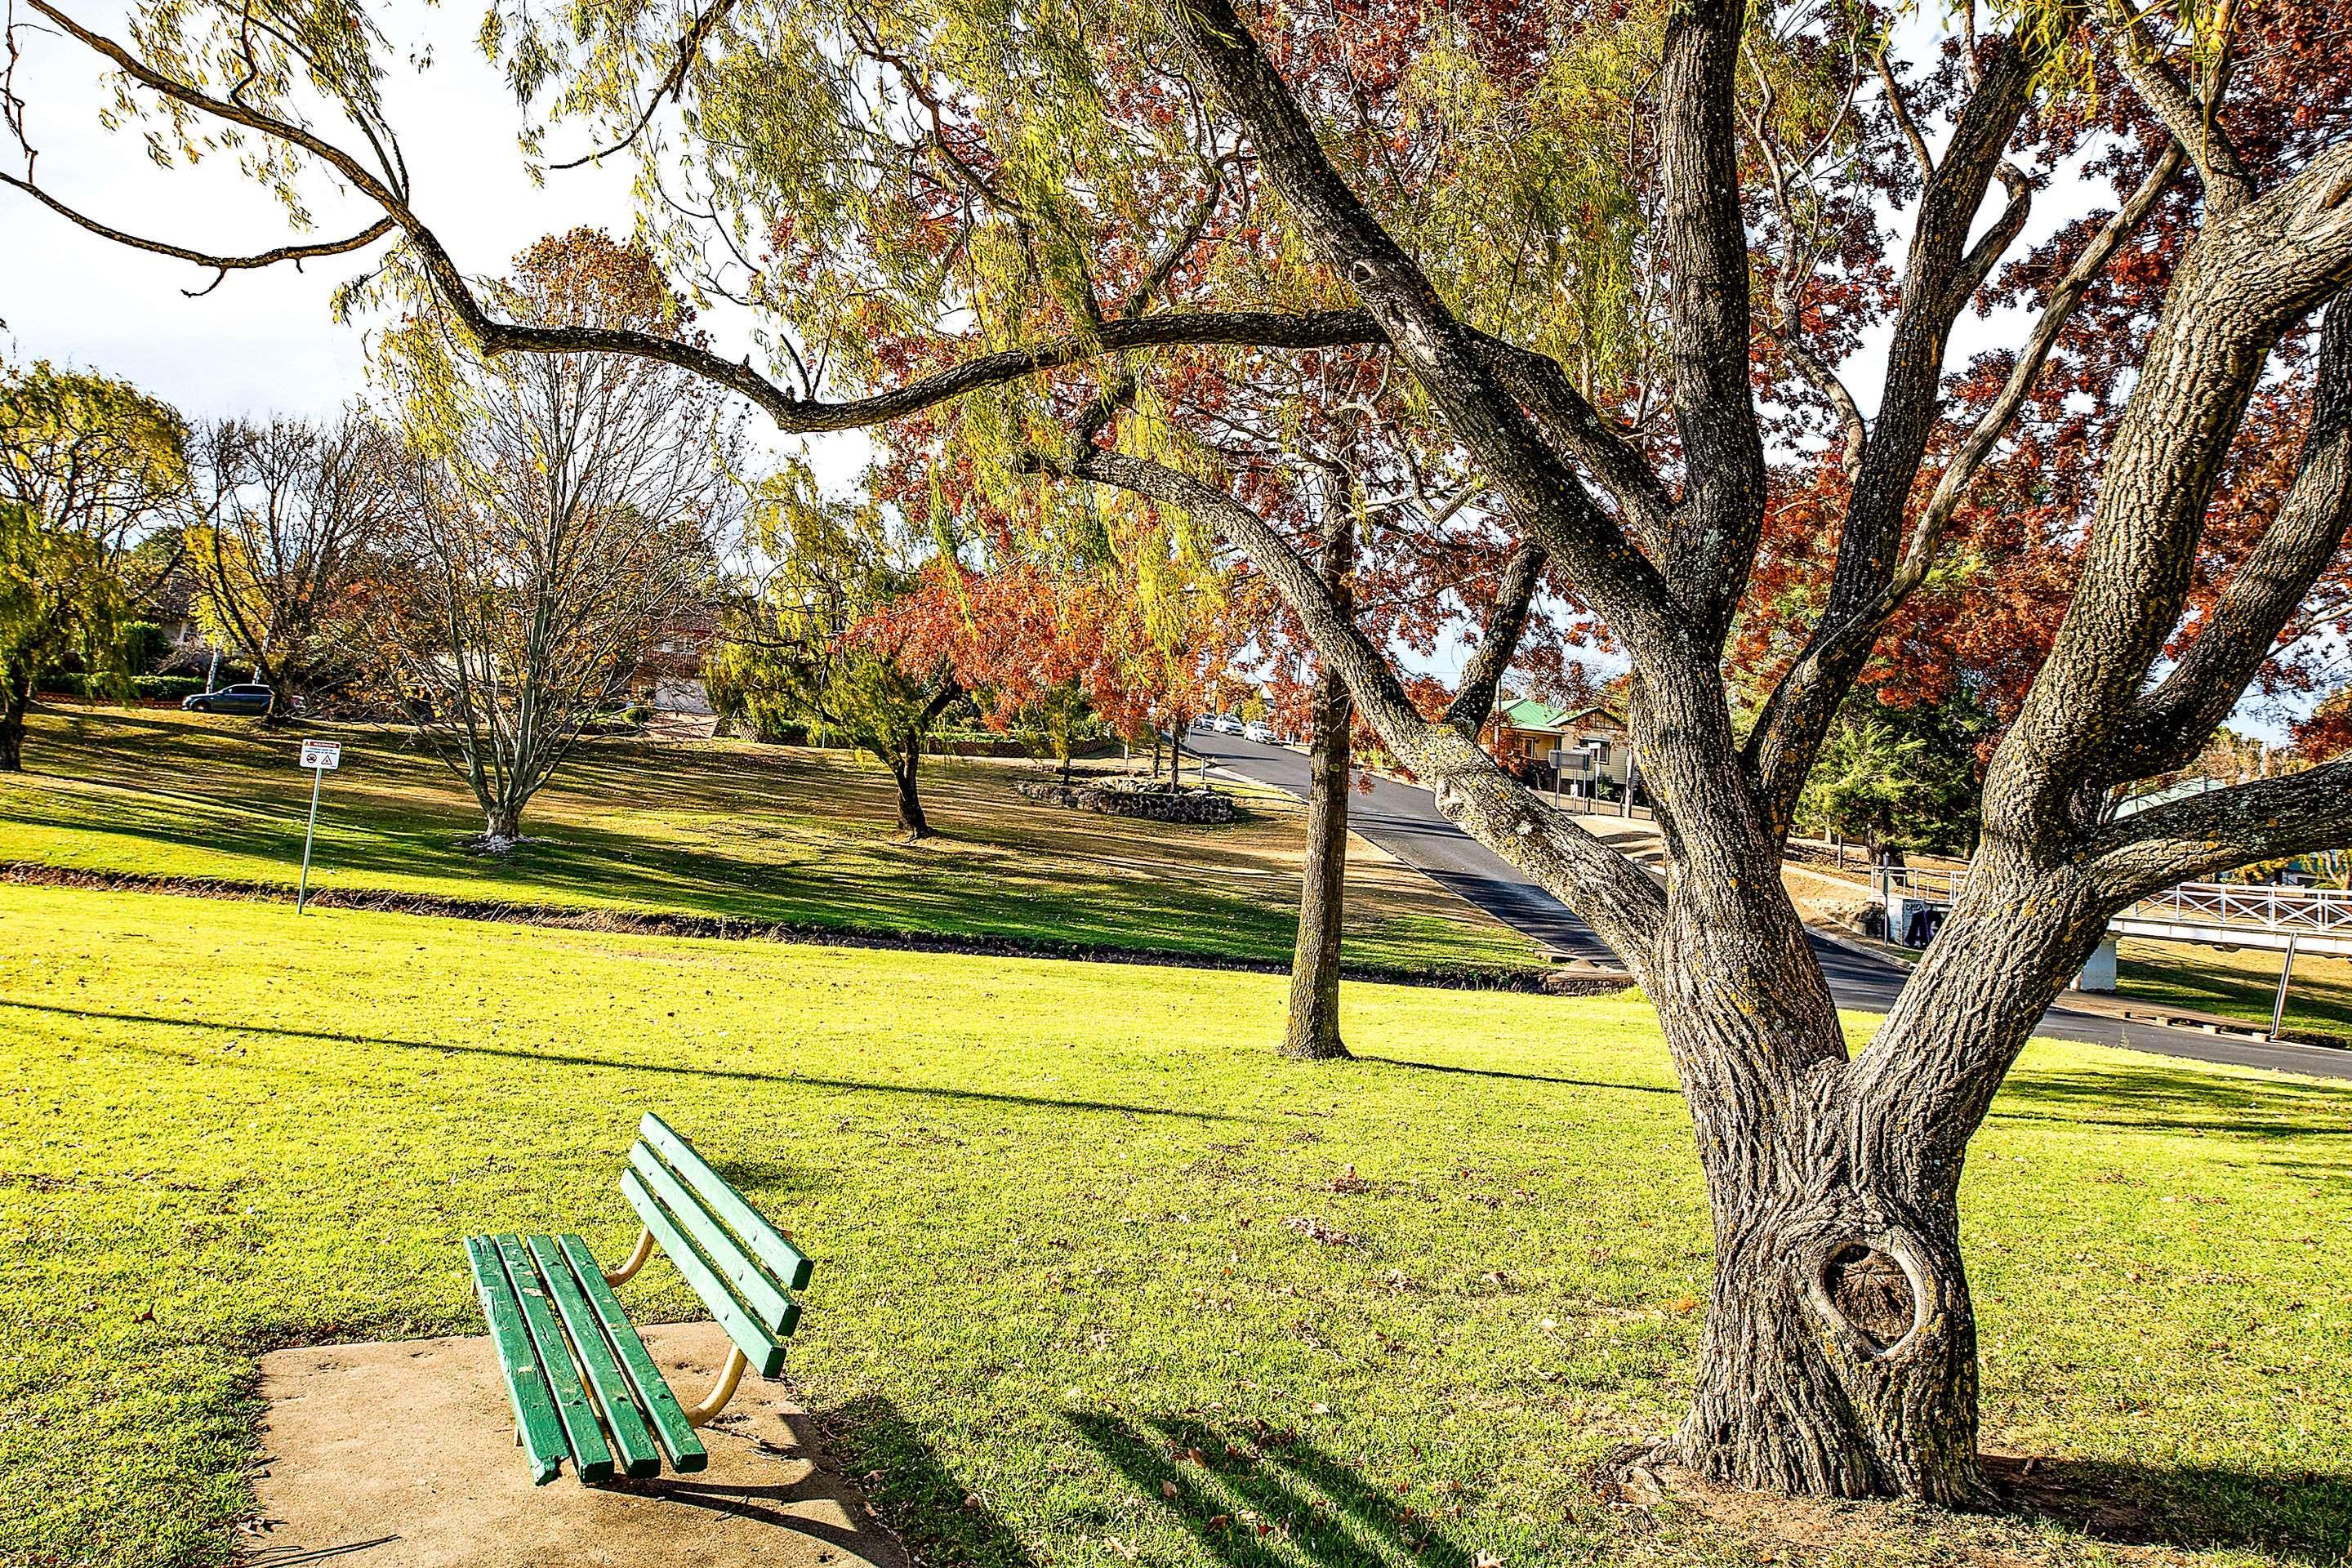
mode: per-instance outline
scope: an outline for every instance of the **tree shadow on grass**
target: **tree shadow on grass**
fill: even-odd
[[[1226,1112],[929,1086],[881,1083],[811,1075],[691,1065],[685,1062],[610,1058],[566,1053],[296,1028],[239,1021],[158,1016],[0,999],[0,1009],[179,1028],[214,1030],[504,1059],[520,1063],[665,1075],[677,1075],[769,1084],[992,1103],[1054,1110],[1077,1110],[1220,1121],[1236,1120]]]
[[[1486,1079],[1584,1089],[1592,1089],[1678,1097],[1682,1091],[1675,1086],[1580,1079],[1507,1070],[1414,1061],[1373,1055],[1361,1055],[1357,1058],[1363,1063],[1412,1071],[1471,1076]]]
[[[853,1479],[889,1524],[914,1546],[919,1562],[949,1561],[976,1568],[1035,1568],[1036,1560],[1003,1518],[949,1468],[918,1427],[887,1398],[868,1394],[813,1415],[811,1420],[825,1448]]]
[[[1235,1568],[1263,1568],[1301,1558],[1318,1568],[1360,1568],[1413,1561],[1429,1568],[1472,1568],[1474,1558],[1423,1510],[1288,1431],[1204,1422],[1181,1415],[1152,1415],[1135,1420],[1101,1411],[1067,1414],[1065,1419],[1147,1499],[1155,1500],[1218,1560]]]
[[[2259,1552],[2282,1560],[2335,1567],[2352,1554],[2352,1477],[2299,1470],[2260,1474],[2189,1466],[2168,1467],[1986,1455],[1985,1468],[2011,1514],[2052,1520],[2099,1541],[2126,1545]]]
[[[2172,1068],[2114,1065],[2085,1071],[2016,1071],[2006,1080],[1990,1121],[2036,1121],[2132,1131],[2214,1132],[2252,1139],[2352,1138],[2352,1083],[2330,1089],[2284,1079],[2246,1079],[2202,1071],[2189,1064]]]

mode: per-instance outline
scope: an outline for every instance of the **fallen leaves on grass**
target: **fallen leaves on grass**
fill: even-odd
[[[1327,1246],[1360,1248],[1366,1245],[1363,1237],[1338,1229],[1318,1217],[1303,1215],[1286,1218],[1283,1223],[1288,1228],[1317,1243]]]

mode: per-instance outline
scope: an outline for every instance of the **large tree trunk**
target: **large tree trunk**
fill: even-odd
[[[1313,724],[1307,839],[1284,1054],[1297,1059],[1347,1058],[1339,1022],[1339,968],[1348,831],[1348,795],[1351,781],[1350,731],[1353,707],[1344,682],[1328,671],[1318,677],[1312,700]]]
[[[520,817],[523,808],[522,802],[499,801],[486,807],[485,838],[495,844],[503,845],[520,839]]]
[[[888,762],[896,789],[898,821],[909,839],[920,839],[929,837],[930,832],[918,788],[918,774],[921,755],[920,737],[910,735],[902,742],[899,754]]]
[[[1976,1457],[1978,1378],[1974,1319],[1958,1246],[1956,1208],[1948,1192],[1917,1193],[1910,1182],[1856,1179],[1870,1165],[1870,1151],[1851,1147],[1853,1122],[1832,1112],[1801,1135],[1802,1151],[1776,1147],[1791,1130],[1753,1131],[1747,1146],[1722,1152],[1756,1178],[1716,1195],[1716,1268],[1691,1408],[1675,1443],[1683,1460],[1703,1475],[1743,1488],[1833,1497],[1899,1496],[1950,1505],[1983,1500]]]

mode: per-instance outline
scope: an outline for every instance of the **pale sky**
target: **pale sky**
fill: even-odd
[[[120,247],[85,232],[17,193],[0,188],[0,341],[14,359],[47,358],[126,377],[194,417],[277,413],[324,416],[364,390],[364,327],[335,325],[328,303],[335,285],[362,269],[348,258],[232,274],[201,300],[183,296],[211,280],[207,270]],[[387,86],[391,122],[402,132],[418,206],[468,272],[493,273],[540,236],[585,223],[626,235],[633,226],[625,172],[620,167],[551,172],[543,187],[530,181],[516,142],[518,107],[472,41],[479,14],[465,0],[447,5],[402,5],[398,19],[420,32],[394,40],[403,59],[416,41],[429,46],[433,65],[421,74],[398,68]],[[44,185],[117,227],[223,253],[265,249],[290,239],[280,211],[226,161],[166,172],[149,163],[137,132],[108,133],[98,125],[99,74],[86,51],[47,36],[31,36],[18,79]],[[2063,178],[2039,194],[2020,254],[2105,195]],[[805,447],[828,487],[853,485],[870,448],[855,434],[817,438]],[[1956,327],[1949,363],[1958,367],[1970,352],[2022,337],[2021,316],[2009,312],[1984,320],[1966,314]],[[349,233],[374,220],[373,210],[320,192],[318,235]],[[1875,342],[1845,370],[1864,408],[1874,407],[1880,357]],[[741,321],[719,313],[706,320],[723,350],[751,350]],[[121,12],[112,5],[79,12],[85,23],[113,30]],[[752,427],[779,447],[788,444],[755,416]],[[1458,668],[1459,653],[1434,664]],[[2276,725],[2247,725],[2274,736]]]

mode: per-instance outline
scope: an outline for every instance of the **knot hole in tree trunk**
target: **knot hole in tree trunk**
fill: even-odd
[[[1916,1297],[1910,1276],[1895,1258],[1855,1242],[1841,1248],[1829,1258],[1822,1283],[1830,1302],[1841,1317],[1875,1350],[1883,1352],[1901,1342],[1911,1332],[1917,1317]]]

